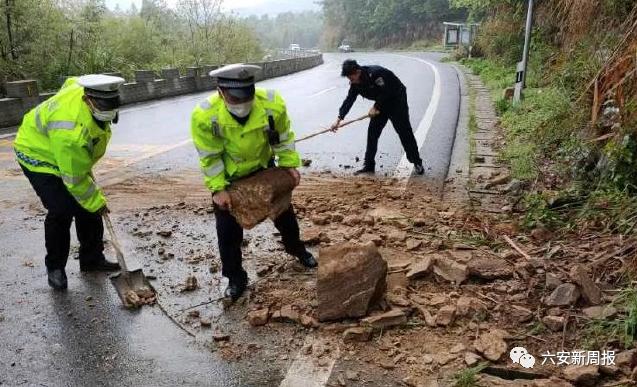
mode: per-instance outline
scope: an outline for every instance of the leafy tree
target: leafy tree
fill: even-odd
[[[166,0],[143,0],[140,10],[133,6],[128,10],[109,11],[102,0],[0,0],[0,80],[38,79],[44,89],[57,88],[64,76],[91,73],[118,71],[130,76],[135,69],[159,69],[165,67],[175,67],[184,68],[188,66],[260,60],[263,56],[263,52],[253,30],[244,21],[221,12],[222,0],[180,0],[174,9],[168,7]]]
[[[344,39],[352,41],[356,44],[362,46],[381,47],[391,45],[409,43],[420,39],[439,40],[443,21],[464,20],[466,16],[465,9],[450,8],[449,0],[323,0],[322,4],[325,17],[325,28],[323,38],[324,46],[333,47],[339,44]]]

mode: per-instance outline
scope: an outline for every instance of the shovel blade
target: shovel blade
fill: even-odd
[[[153,296],[155,292],[152,286],[144,275],[141,269],[127,272],[122,272],[112,275],[110,279],[124,305],[128,308],[136,308],[142,305],[134,302],[134,297],[130,297],[133,293],[140,298],[149,298]]]

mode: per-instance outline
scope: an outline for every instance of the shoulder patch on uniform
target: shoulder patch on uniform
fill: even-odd
[[[47,102],[47,107],[50,113],[58,109],[59,108],[59,104],[58,102],[54,100],[49,100],[51,101]]]
[[[381,87],[383,87],[385,84],[384,79],[382,77],[378,77],[375,81],[375,84]]]

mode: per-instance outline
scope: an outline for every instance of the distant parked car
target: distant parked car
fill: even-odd
[[[290,44],[289,46],[289,50],[296,51],[300,51],[301,49],[300,45],[298,44]]]
[[[353,52],[353,50],[349,44],[343,44],[339,46],[338,49],[339,52]]]

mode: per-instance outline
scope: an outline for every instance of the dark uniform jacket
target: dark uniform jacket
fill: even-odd
[[[373,65],[369,66],[361,66],[361,84],[351,84],[347,97],[343,102],[339,110],[339,118],[342,119],[347,115],[358,95],[360,95],[365,98],[376,102],[374,106],[379,110],[392,104],[399,101],[406,89],[397,76],[392,71],[380,66]]]

